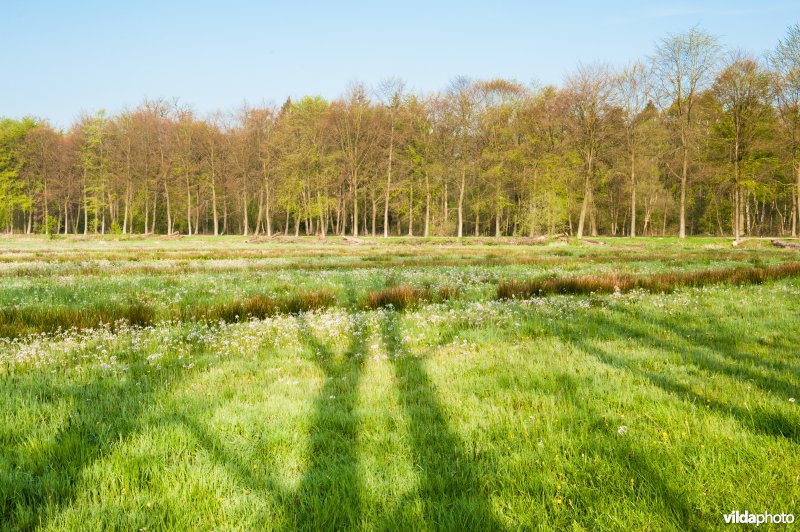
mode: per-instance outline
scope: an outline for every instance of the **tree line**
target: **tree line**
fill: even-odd
[[[192,109],[167,99],[150,100],[114,116],[86,113],[64,132],[34,118],[0,120],[0,226],[8,233],[80,234],[151,233],[274,235],[543,235],[625,235],[706,234],[733,235],[797,234],[800,205],[800,25],[794,25],[765,57],[721,49],[716,37],[697,28],[659,40],[650,56],[616,71],[603,64],[579,65],[561,86],[526,86],[511,80],[454,79],[445,90],[426,95],[408,92],[400,79],[389,79],[372,89],[354,83],[335,101],[309,96],[277,106],[244,106],[232,113],[215,113],[200,119]]]

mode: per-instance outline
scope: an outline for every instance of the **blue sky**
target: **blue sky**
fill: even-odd
[[[423,92],[444,88],[454,76],[465,75],[473,78],[504,77],[526,82],[557,83],[580,62],[604,61],[616,66],[651,53],[656,39],[697,25],[720,36],[722,44],[760,54],[773,47],[789,25],[800,22],[800,1],[625,2],[621,1],[486,1],[310,2],[202,1],[27,1],[6,2],[2,7],[2,80],[0,84],[0,117],[31,115],[50,119],[56,126],[66,126],[81,112],[103,108],[112,113],[139,103],[145,97],[176,97],[202,114],[218,109],[229,110],[244,103],[281,102],[286,98],[316,93],[330,99],[339,95],[350,81],[359,80],[371,85],[389,76],[402,77],[410,88]]]

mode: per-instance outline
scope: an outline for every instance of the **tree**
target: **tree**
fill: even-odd
[[[784,149],[788,156],[790,168],[795,172],[796,184],[794,195],[792,223],[792,235],[797,237],[800,213],[800,23],[790,26],[784,39],[779,42],[776,48],[769,56],[769,61],[774,73],[772,80],[777,112],[783,127],[783,141]]]
[[[725,67],[717,77],[713,87],[713,92],[722,111],[721,132],[729,147],[729,157],[733,167],[733,189],[735,212],[733,219],[734,238],[738,241],[742,233],[743,219],[744,215],[742,207],[742,166],[752,154],[752,145],[768,113],[769,81],[767,74],[754,59],[740,52],[733,54]]]
[[[389,204],[391,195],[392,181],[392,174],[395,150],[395,144],[397,139],[398,125],[404,105],[405,91],[405,85],[403,81],[398,78],[389,78],[381,83],[378,88],[378,94],[382,104],[388,116],[388,120],[389,128],[387,146],[387,161],[383,224],[383,235],[385,238],[389,236]]]
[[[697,28],[694,28],[685,33],[667,36],[658,43],[653,63],[662,94],[662,100],[673,123],[681,152],[679,234],[680,238],[686,238],[686,198],[691,152],[693,145],[693,134],[696,127],[695,107],[700,93],[710,84],[720,49],[716,37]]]
[[[637,157],[641,150],[643,124],[653,117],[654,113],[648,111],[651,105],[652,87],[652,79],[651,72],[643,62],[636,62],[623,70],[616,78],[616,101],[621,109],[625,134],[625,143],[630,166],[630,227],[629,236],[636,237],[637,185]]]
[[[347,177],[352,203],[352,222],[351,231],[354,236],[358,237],[359,211],[359,191],[362,175],[371,151],[375,148],[375,131],[370,128],[369,119],[370,105],[363,85],[355,84],[349,88],[344,98],[336,102],[333,107],[335,128],[338,138],[339,149],[342,157],[344,173]]]
[[[597,64],[586,66],[580,65],[575,73],[566,79],[566,90],[569,96],[568,105],[569,127],[577,150],[581,155],[584,166],[584,179],[583,198],[578,223],[577,238],[583,238],[586,215],[592,203],[595,171],[599,152],[603,148],[609,134],[609,115],[611,100],[611,74],[606,66]]]
[[[12,234],[14,227],[13,218],[15,209],[28,210],[32,207],[33,199],[26,194],[20,177],[20,173],[25,162],[23,155],[23,144],[26,134],[37,126],[32,119],[26,118],[19,121],[8,119],[0,119],[0,222],[4,224]]]

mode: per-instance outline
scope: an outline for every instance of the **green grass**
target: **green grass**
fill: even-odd
[[[721,241],[608,240],[608,246],[513,246],[401,240],[388,245],[350,246],[334,242],[320,247],[327,261],[322,269],[287,269],[281,265],[303,260],[314,244],[303,241],[276,245],[269,257],[250,257],[251,247],[237,240],[182,239],[175,241],[8,241],[4,253],[13,272],[48,264],[46,275],[7,275],[0,285],[2,311],[65,309],[88,316],[140,302],[154,317],[146,327],[115,325],[58,331],[29,319],[0,340],[0,529],[391,529],[700,530],[724,528],[722,515],[733,510],[796,514],[800,497],[800,410],[800,335],[800,279],[790,277],[754,284],[675,287],[673,292],[566,295],[497,301],[496,290],[504,280],[532,280],[617,272],[639,275],[778,265],[796,260],[798,254],[764,247],[732,250]],[[259,295],[271,303],[294,300],[304,294],[319,294],[301,305],[272,308],[250,320],[201,319],[191,309],[228,310]],[[152,252],[153,273],[119,271],[142,246]],[[431,264],[428,250],[457,247],[465,266]],[[180,274],[161,264],[178,252],[195,254]],[[475,264],[487,251],[508,248],[509,263]],[[50,260],[79,246],[99,250],[94,258]],[[205,248],[229,255],[224,259],[199,259]],[[411,300],[409,305],[368,304],[371,293],[382,302]],[[96,262],[97,273],[87,279],[79,270]],[[220,272],[216,260],[235,261]],[[354,266],[367,257],[374,268]],[[624,255],[629,246],[640,246],[635,255]],[[103,252],[118,258],[103,264]]]

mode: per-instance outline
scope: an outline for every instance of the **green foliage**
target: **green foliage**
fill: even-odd
[[[38,232],[42,234],[52,235],[58,232],[58,224],[59,222],[57,218],[51,215],[46,216],[48,217],[43,218],[39,225]]]
[[[0,120],[0,224],[6,224],[15,209],[27,210],[32,206],[32,199],[25,192],[23,184],[20,178],[20,173],[24,163],[22,155],[22,146],[26,133],[37,125],[32,119],[27,118],[20,120],[15,120],[4,118]]]

